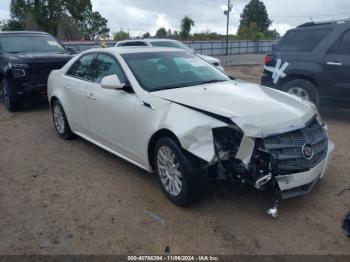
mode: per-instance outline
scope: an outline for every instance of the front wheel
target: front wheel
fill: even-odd
[[[311,82],[307,80],[301,79],[296,79],[286,83],[283,87],[283,91],[301,98],[305,100],[313,102],[317,107],[319,103],[319,95],[316,86]]]
[[[74,135],[71,130],[69,124],[62,106],[61,105],[58,100],[57,100],[53,102],[52,108],[53,120],[55,128],[60,137],[66,140],[73,139]]]
[[[21,97],[14,92],[14,90],[12,90],[9,81],[6,79],[2,79],[1,82],[2,94],[3,102],[6,108],[9,112],[14,112],[18,111],[21,107],[22,103],[22,101]]]
[[[197,169],[195,165],[195,161],[191,161],[190,156],[186,156],[182,149],[180,147],[175,141],[168,137],[164,137],[159,139],[155,146],[154,157],[154,167],[163,192],[170,201],[176,205],[183,206],[187,205],[198,199],[202,190],[202,181],[205,175]]]

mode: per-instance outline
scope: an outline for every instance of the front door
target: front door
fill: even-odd
[[[89,94],[91,98],[87,101],[87,113],[91,134],[95,140],[112,149],[130,158],[136,158],[135,153],[135,133],[135,108],[138,100],[135,94],[121,90],[117,90],[103,89],[100,84],[101,80],[105,77],[114,74],[118,76],[122,83],[127,83],[128,81],[119,64],[115,58],[108,54],[99,54],[94,65],[94,87],[91,89]]]

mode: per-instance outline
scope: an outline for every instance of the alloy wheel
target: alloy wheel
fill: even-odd
[[[173,196],[177,196],[181,193],[183,184],[182,181],[182,174],[180,169],[180,165],[176,158],[176,156],[172,150],[167,146],[163,146],[159,148],[157,155],[157,163],[158,173],[160,177],[162,183],[165,189],[169,194]]]
[[[59,134],[63,134],[65,130],[65,124],[63,112],[61,108],[57,103],[54,107],[53,115],[54,119],[55,126]]]
[[[308,93],[307,94],[306,90],[300,87],[293,87],[288,90],[288,93],[296,96],[308,101],[310,101],[310,97]]]

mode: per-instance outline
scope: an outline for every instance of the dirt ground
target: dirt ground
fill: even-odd
[[[274,220],[266,216],[265,209],[272,203],[265,196],[253,190],[239,192],[231,191],[219,182],[211,186],[207,195],[202,201],[188,208],[174,207],[161,193],[155,177],[81,139],[62,141],[55,132],[46,101],[31,101],[21,113],[8,114],[0,104],[0,254],[164,254],[166,249],[172,254],[350,254],[350,240],[341,231],[341,223],[346,213],[350,211],[350,192],[337,196],[340,191],[350,187],[350,109],[330,106],[323,108],[322,114],[329,127],[330,135],[337,146],[334,159],[326,176],[309,195],[282,202],[279,219]],[[257,82],[262,67],[249,66],[228,69],[234,76]]]

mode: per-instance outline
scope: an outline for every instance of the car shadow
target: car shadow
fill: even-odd
[[[350,104],[345,102],[327,102],[320,107],[319,111],[322,117],[325,121],[330,120],[332,120],[344,122],[350,122]]]
[[[35,98],[25,99],[20,110],[21,111],[28,111],[26,112],[33,111],[44,111],[49,109],[49,104],[47,98],[48,97],[37,97]]]

